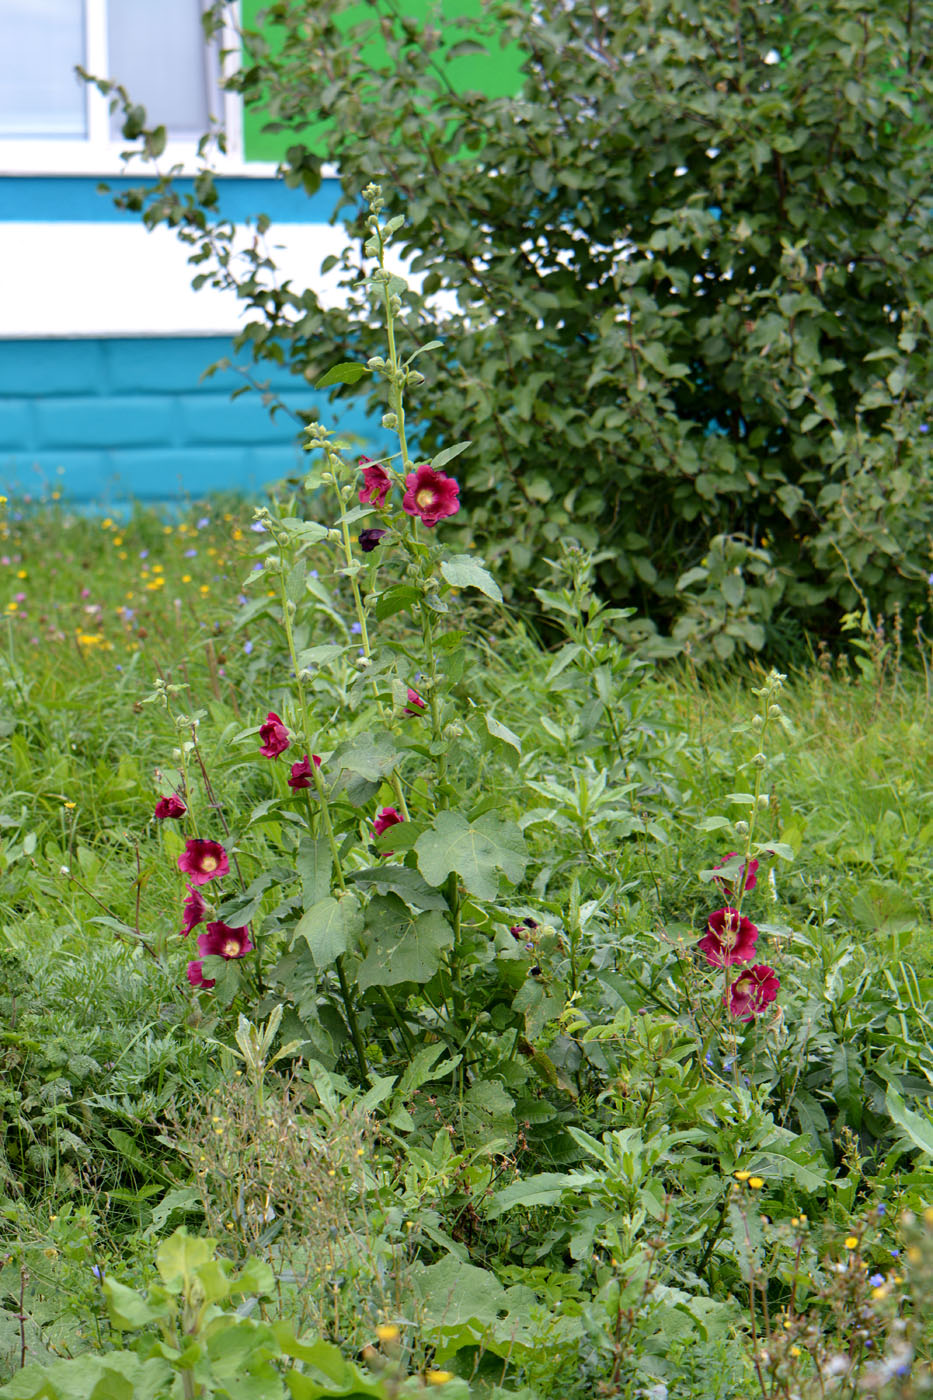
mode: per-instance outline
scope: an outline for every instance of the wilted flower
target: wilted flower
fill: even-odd
[[[434,527],[440,519],[454,515],[459,509],[459,486],[457,481],[433,469],[429,464],[423,464],[405,478],[406,489],[402,503],[404,511],[410,515],[420,517],[426,526]]]
[[[312,772],[311,763],[307,754],[302,759],[292,764],[290,776],[287,781],[289,786],[294,790],[310,788],[312,784]],[[314,765],[319,768],[321,764],[321,758],[316,755],[311,755]]]
[[[266,720],[260,727],[260,736],[263,742],[259,751],[263,756],[274,758],[287,749],[290,745],[288,730],[279,716],[274,712],[269,712]]]
[[[370,552],[374,550],[380,541],[388,532],[384,529],[368,528],[360,531],[359,538],[359,545],[363,552]]]
[[[222,922],[207,923],[206,930],[198,936],[198,948],[203,956],[214,955],[229,960],[241,958],[253,948],[249,938],[249,930],[245,927],[233,928]]]
[[[743,1021],[751,1020],[762,1012],[776,997],[780,986],[780,982],[773,969],[766,965],[755,965],[750,969],[744,970],[729,988],[729,1010],[731,1015]]]
[[[748,918],[731,908],[724,908],[710,915],[707,925],[707,933],[698,946],[705,954],[708,962],[712,967],[751,961],[759,931]]]
[[[193,928],[204,921],[207,913],[207,905],[196,888],[189,887],[187,897],[184,902],[183,911],[183,925],[180,935],[187,938]]]
[[[189,982],[193,988],[211,989],[215,984],[215,979],[206,979],[203,975],[203,964],[202,960],[193,960],[188,963],[186,973]]]
[[[177,795],[173,794],[168,797],[159,798],[154,810],[154,817],[158,819],[177,818],[183,816],[187,810],[185,803]]]
[[[362,468],[364,484],[358,492],[360,504],[372,504],[379,508],[383,507],[392,485],[392,479],[382,466],[377,463],[372,463],[368,457],[360,457],[359,464]]]
[[[415,715],[418,711],[426,709],[426,703],[420,695],[409,686],[407,689],[407,699],[408,703],[404,709],[404,713],[410,715]]]
[[[715,877],[715,882],[729,901],[735,901],[737,897],[735,887],[732,882],[733,878],[740,889],[747,891],[754,889],[757,882],[758,860],[751,860],[747,865],[743,862],[736,877]],[[716,870],[721,869],[730,861],[739,857],[739,853],[732,852],[721,862],[712,868]],[[742,882],[744,875],[744,885]]]
[[[224,847],[216,842],[199,838],[188,838],[184,852],[178,859],[178,869],[188,876],[191,885],[198,886],[229,873],[229,861]]]
[[[373,823],[374,834],[380,836],[394,825],[403,823],[404,819],[400,813],[393,807],[384,807],[376,816]]]

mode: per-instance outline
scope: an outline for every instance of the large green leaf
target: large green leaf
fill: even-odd
[[[415,846],[419,869],[429,884],[439,887],[451,873],[457,873],[470,894],[485,900],[496,899],[499,887],[498,870],[513,884],[521,879],[528,859],[523,837],[516,824],[501,821],[493,813],[486,813],[470,824],[459,812],[443,811],[438,814],[432,827],[421,835]]]
[[[427,983],[440,967],[444,951],[453,946],[453,930],[442,913],[434,909],[415,915],[397,895],[392,893],[372,898],[366,913],[366,928],[371,940],[367,954],[357,976],[358,985],[361,991],[373,986],[389,986],[404,982]]]
[[[293,944],[300,936],[307,942],[316,966],[320,968],[327,967],[349,950],[354,940],[363,931],[363,920],[358,899],[354,894],[350,893],[338,897],[328,896],[316,902],[301,918],[295,930]]]
[[[918,1148],[928,1156],[933,1159],[933,1120],[906,1107],[903,1099],[896,1089],[889,1085],[886,1095],[886,1104],[892,1119]]]
[[[502,602],[502,591],[492,576],[482,563],[468,555],[458,555],[441,562],[441,572],[446,581],[454,588],[474,587],[496,602]]]

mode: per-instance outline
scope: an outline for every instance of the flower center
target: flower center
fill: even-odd
[[[751,980],[747,978],[742,978],[736,984],[735,989],[738,995],[745,997],[751,994],[752,988],[752,984]]]
[[[727,948],[731,949],[736,945],[738,934],[738,922],[731,914],[724,919],[721,938],[722,944]]]
[[[240,944],[236,939],[231,939],[226,941],[223,947],[223,956],[229,959],[238,957],[240,954]]]
[[[217,869],[219,865],[218,859],[211,855],[207,855],[202,858],[201,867],[203,872],[211,873]]]
[[[435,493],[432,487],[424,487],[416,493],[415,500],[417,505],[421,508],[427,508],[434,504],[435,500]]]

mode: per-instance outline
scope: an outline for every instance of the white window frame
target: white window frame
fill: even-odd
[[[111,138],[109,99],[90,83],[86,86],[87,136],[83,138],[0,138],[0,175],[73,175],[104,176],[152,173],[152,167],[139,159],[126,163],[120,155],[130,144],[123,137]],[[274,162],[245,161],[241,102],[237,94],[221,91],[222,110],[214,115],[221,119],[226,133],[227,153],[211,152],[210,165],[218,174],[268,178],[278,169]],[[107,5],[120,0],[84,0],[86,71],[119,80],[120,75],[108,73]],[[162,170],[181,165],[183,173],[195,174],[202,164],[197,157],[197,141],[168,141],[157,166]],[[235,71],[238,40],[235,26],[228,22],[219,37],[221,49],[232,50],[223,61],[225,74]]]

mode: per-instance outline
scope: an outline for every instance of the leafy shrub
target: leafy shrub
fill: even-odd
[[[929,440],[932,249],[929,215],[933,21],[925,10],[889,0],[867,7],[844,0],[714,7],[620,0],[608,9],[486,0],[483,20],[446,21],[445,43],[461,29],[467,45],[514,41],[524,55],[522,92],[497,100],[451,88],[436,26],[418,27],[396,11],[351,24],[351,0],[278,0],[243,38],[246,62],[229,84],[292,139],[282,166],[287,182],[314,191],[321,154],[339,167],[348,234],[364,235],[359,196],[374,170],[383,172],[388,214],[408,217],[402,248],[423,283],[402,314],[417,343],[443,340],[433,364],[420,448],[428,456],[469,435],[477,448],[460,476],[470,535],[492,543],[505,584],[523,598],[559,539],[569,532],[600,555],[599,580],[615,601],[633,605],[676,645],[725,657],[784,632],[787,613],[818,629],[867,598],[875,611],[914,614],[926,607],[933,518]],[[379,349],[379,329],[364,298],[325,310],[316,289],[279,284],[261,244],[239,267],[207,173],[185,200],[163,185],[127,197],[151,225],[166,221],[197,248],[198,279],[235,284],[253,314],[239,340],[310,380],[336,360],[365,361]],[[127,134],[158,153],[165,134],[148,133],[127,97]],[[373,69],[365,41],[378,23],[388,61]],[[303,142],[309,112],[327,119],[319,149]],[[345,287],[360,280],[359,259],[348,251],[340,266]]]

